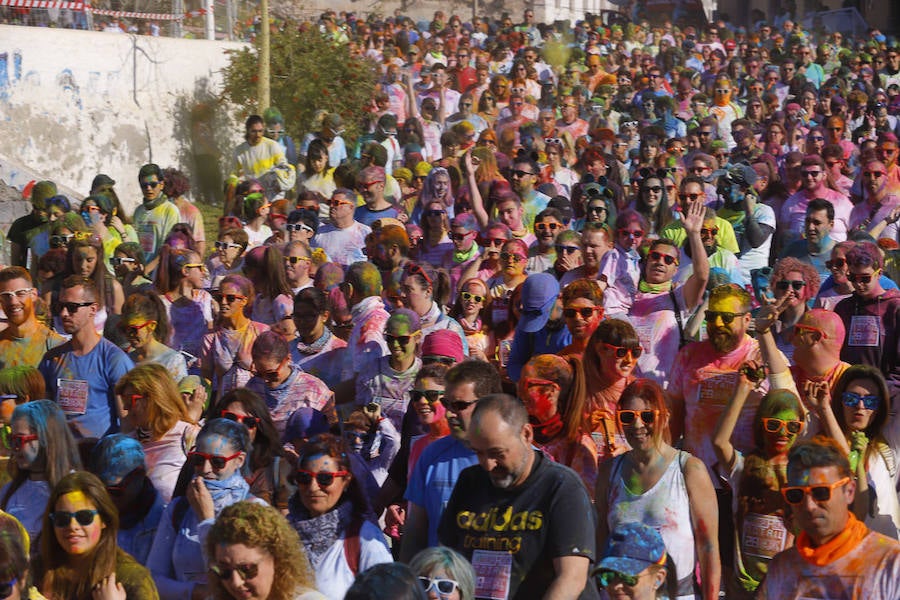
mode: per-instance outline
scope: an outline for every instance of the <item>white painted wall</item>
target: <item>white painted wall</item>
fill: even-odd
[[[86,195],[95,174],[103,172],[115,179],[121,200],[133,208],[141,198],[137,182],[137,171],[144,162],[155,162],[164,168],[174,166],[188,170],[189,125],[175,120],[199,89],[216,95],[221,89],[221,69],[228,63],[227,49],[239,50],[243,44],[214,41],[192,40],[0,25],[0,164],[14,163]],[[238,123],[233,129],[234,144],[239,142],[243,127]]]

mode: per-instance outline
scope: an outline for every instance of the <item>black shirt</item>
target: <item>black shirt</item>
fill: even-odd
[[[501,489],[494,486],[485,470],[479,465],[469,467],[461,473],[439,523],[438,534],[441,543],[458,551],[475,565],[476,581],[503,579],[504,562],[509,568],[509,599],[540,598],[556,577],[553,559],[566,556],[583,556],[595,561],[595,512],[582,482],[574,471],[544,457],[539,451],[534,450],[535,458],[531,473],[522,485],[511,489]],[[600,598],[590,577],[579,599],[586,600]],[[476,598],[484,597],[477,588]]]

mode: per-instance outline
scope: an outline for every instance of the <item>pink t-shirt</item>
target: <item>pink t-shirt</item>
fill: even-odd
[[[804,231],[806,210],[809,203],[812,199],[820,197],[831,202],[834,207],[835,213],[834,226],[830,234],[831,238],[837,242],[845,241],[850,227],[850,215],[853,209],[853,205],[847,196],[829,188],[825,188],[817,192],[809,193],[803,189],[791,195],[781,209],[780,220],[781,225],[787,224],[787,228],[791,235],[791,241],[799,239]]]
[[[698,457],[710,470],[710,475],[714,483],[719,486],[716,468],[717,458],[712,445],[712,434],[715,430],[720,416],[737,388],[740,376],[737,371],[747,360],[762,361],[758,341],[746,335],[735,349],[724,355],[716,351],[708,340],[689,344],[679,351],[672,370],[668,391],[674,397],[683,397],[685,410],[684,427],[685,450]],[[754,448],[752,425],[755,412],[762,398],[770,390],[768,378],[756,389],[750,392],[732,436],[732,442],[736,449],[746,454]],[[788,382],[779,387],[786,387],[791,385],[789,372],[787,374]]]
[[[684,326],[687,322],[691,312],[687,308],[682,285],[671,292],[653,293],[638,292],[634,298],[629,315],[629,319],[638,334],[643,351],[636,368],[638,376],[654,380],[665,388],[668,384],[669,378],[680,344],[680,334],[675,314],[676,307],[673,303],[673,293]]]
[[[147,474],[166,504],[170,501],[182,467],[187,459],[187,454],[193,443],[199,428],[195,425],[179,420],[174,427],[164,434],[160,440],[142,440],[135,435],[141,442],[145,455],[145,462],[147,469]]]

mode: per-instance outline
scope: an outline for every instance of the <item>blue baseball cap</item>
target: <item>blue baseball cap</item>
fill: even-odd
[[[595,573],[600,570],[613,570],[634,577],[652,565],[665,566],[667,554],[665,545],[659,533],[653,528],[643,524],[635,522],[622,525],[612,532],[602,559],[594,569]]]
[[[521,298],[522,315],[517,327],[527,333],[537,332],[544,327],[549,319],[551,309],[560,292],[559,283],[553,275],[546,273],[537,273],[528,276],[522,285]]]

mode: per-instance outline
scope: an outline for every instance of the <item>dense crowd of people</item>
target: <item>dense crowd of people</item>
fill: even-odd
[[[641,22],[609,26],[588,14],[568,40],[526,10],[521,24],[436,16],[423,28],[404,18],[352,23],[328,12],[318,22],[324,35],[369,57],[381,74],[356,143],[345,140],[342,116],[323,111],[298,143],[276,107],[246,118],[245,141],[234,149],[217,231],[207,231],[184,172],[147,163],[136,172],[143,199],[129,216],[110,177],[100,173],[80,205],[43,180],[23,191],[33,209],[8,230],[10,264],[0,270],[0,420],[8,467],[0,494],[0,598],[76,599],[563,598],[900,598],[900,419],[900,165],[900,45],[872,29],[865,40],[844,40],[839,32],[808,31],[783,15],[747,30],[721,21],[700,28]]]

